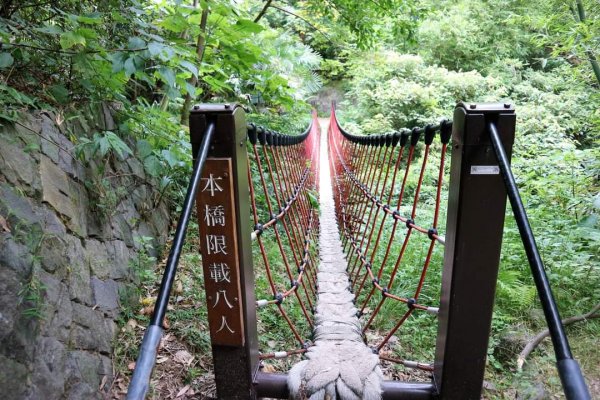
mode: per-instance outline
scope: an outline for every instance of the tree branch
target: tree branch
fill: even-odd
[[[266,14],[267,10],[271,4],[272,2],[272,0],[267,0],[264,6],[254,20],[255,23],[259,22],[262,17]]]
[[[530,341],[527,344],[520,353],[517,360],[517,367],[518,371],[521,371],[526,359],[529,355],[545,338],[549,336],[549,329],[545,329],[539,333]],[[562,325],[565,326],[578,322],[590,319],[596,318],[600,318],[600,303],[598,303],[591,311],[585,314],[570,317],[566,318],[561,321]]]
[[[296,14],[295,13],[283,8],[276,5],[271,5],[270,7],[278,10],[293,16],[301,20],[315,30],[325,37],[330,43],[333,43],[332,39],[326,34],[309,21],[302,17]]]

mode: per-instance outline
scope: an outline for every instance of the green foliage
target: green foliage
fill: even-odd
[[[34,94],[40,98],[39,106],[65,104],[77,99],[96,100],[116,100],[128,103],[140,97],[154,99],[157,92],[173,100],[189,94],[194,98],[202,93],[205,98],[215,94],[231,96],[247,88],[233,88],[236,80],[254,81],[262,78],[270,82],[260,90],[267,91],[275,105],[282,101],[289,105],[289,92],[280,92],[294,76],[286,67],[287,77],[279,75],[280,71],[254,67],[260,61],[267,62],[279,49],[271,39],[286,40],[290,45],[295,41],[289,35],[253,22],[245,10],[237,11],[226,2],[211,2],[198,9],[180,2],[164,1],[143,5],[131,0],[114,0],[97,7],[91,2],[84,2],[78,7],[64,0],[58,14],[53,12],[55,5],[42,5],[34,14],[29,7],[16,8],[10,16],[0,19],[0,36],[5,43],[4,52],[0,53],[0,69],[11,68],[6,78],[9,85]],[[214,34],[205,38],[206,46],[202,59],[198,60],[196,39],[207,34],[199,25],[204,7],[209,7],[208,25]],[[201,82],[197,89],[190,81],[192,77]],[[299,55],[292,52],[287,60],[293,60]],[[264,37],[257,42],[255,35]]]
[[[600,43],[600,13],[597,2],[590,0],[575,0],[563,1],[553,0],[551,1],[537,1],[530,5],[527,13],[522,16],[523,23],[528,24],[535,33],[532,41],[539,47],[549,50],[548,54],[541,60],[543,69],[547,62],[553,59],[565,59],[570,63],[578,76],[598,87],[600,83],[600,67],[597,60]]]
[[[500,0],[493,3],[464,1],[454,2],[434,1],[435,7],[419,26],[418,41],[421,51],[427,61],[441,64],[450,69],[468,71],[474,69],[484,74],[492,70],[489,66],[500,60],[509,58],[528,59],[537,56],[536,49],[531,40],[531,36],[524,22],[519,16],[528,11],[527,1],[515,0]]]
[[[349,86],[348,97],[353,100],[346,103],[349,107],[340,107],[344,117],[357,121],[366,133],[387,131],[429,123],[448,115],[457,100],[471,101],[483,98],[495,89],[496,83],[493,79],[485,78],[476,72],[453,72],[441,67],[428,66],[420,56],[400,54],[389,50],[372,53],[368,56],[362,54],[349,62],[349,73],[352,78]]]
[[[590,84],[588,77],[563,56],[554,56],[539,46],[526,22],[515,12],[528,4],[517,2],[506,2],[505,6],[490,11],[487,3],[437,2],[444,5],[421,21],[416,40],[421,44],[418,55],[403,54],[389,48],[404,48],[403,44],[390,42],[375,51],[357,52],[343,61],[348,79],[346,100],[338,108],[344,127],[365,134],[387,132],[435,122],[443,117],[451,118],[455,102],[510,102],[517,106],[517,129],[512,164],[562,315],[575,315],[589,310],[600,298],[600,279],[598,243],[600,238],[598,162],[600,94]],[[488,361],[495,369],[502,370],[502,364],[493,356],[499,333],[516,323],[540,329],[530,317],[531,311],[540,307],[520,237],[509,206],[507,211],[494,322]],[[430,330],[431,321],[420,315],[412,315],[402,329],[412,338],[417,337],[424,347],[396,346],[397,355],[415,354],[426,359],[432,359],[435,330]],[[399,293],[411,292],[411,278],[421,262],[422,249],[415,245],[407,250],[395,290]],[[399,311],[395,304],[385,304],[374,329],[391,329]],[[422,302],[438,300],[439,271],[430,271]],[[433,189],[434,180],[424,179],[423,196]],[[434,256],[432,266],[441,265],[440,254]],[[391,255],[397,254],[399,246],[392,246]],[[411,190],[410,177],[407,192]],[[387,240],[385,231],[382,240]]]
[[[381,38],[385,31],[382,27],[381,21],[383,20],[390,23],[396,36],[401,36],[408,39],[413,35],[415,27],[414,20],[421,12],[416,2],[405,0],[382,0],[371,2],[366,2],[350,0],[331,0],[326,2],[318,1],[308,1],[304,2],[310,13],[329,18],[332,25],[341,25],[347,28],[354,37],[356,45],[360,48],[367,48],[372,46],[376,40]],[[342,39],[348,41],[348,35]]]
[[[87,190],[92,194],[90,204],[94,210],[102,218],[107,219],[113,216],[117,211],[117,207],[123,198],[130,193],[122,186],[115,187],[109,176],[102,172],[98,172],[98,175],[94,175],[91,179],[85,181],[84,184]],[[100,167],[100,171],[106,171],[104,167]]]
[[[103,158],[112,152],[122,158],[123,156],[132,154],[132,152],[128,145],[114,133],[109,131],[99,133],[94,133],[92,141],[84,137],[80,138],[79,142],[75,149],[75,153],[82,159],[89,160],[96,156]]]
[[[140,281],[142,285],[152,284],[156,280],[156,276],[154,272],[154,266],[156,262],[156,258],[150,255],[154,248],[153,244],[154,238],[146,236],[133,237],[138,249],[137,258],[132,260],[131,266],[136,276]]]
[[[18,293],[20,302],[24,307],[22,314],[28,318],[38,320],[43,317],[42,308],[43,304],[45,287],[36,275],[32,274],[31,278],[23,286]]]
[[[321,78],[315,73],[322,59],[283,24],[254,23],[256,1],[235,7],[225,0],[196,3],[167,0],[145,3],[134,0],[113,0],[102,2],[61,0],[32,7],[27,3],[11,4],[0,11],[0,75],[0,101],[4,106],[0,112],[0,123],[14,121],[20,111],[33,108],[54,109],[70,118],[87,105],[93,110],[98,103],[110,104],[116,115],[119,129],[72,137],[77,143],[74,150],[80,160],[97,164],[98,175],[90,178],[87,183],[102,214],[109,215],[118,203],[120,194],[109,190],[111,184],[107,166],[111,157],[125,158],[134,154],[142,161],[146,175],[160,179],[159,191],[176,204],[181,198],[192,165],[188,130],[179,123],[187,120],[187,111],[192,101],[235,101],[249,104],[249,96],[259,94],[263,101],[254,112],[259,122],[265,124],[275,115],[285,115],[286,122],[279,126],[284,130],[304,129],[306,99],[321,87]]]
[[[133,273],[134,283],[122,286],[119,290],[121,309],[120,325],[124,325],[128,320],[135,317],[140,305],[141,298],[146,293],[146,288],[154,285],[157,276],[155,272],[156,258],[150,255],[154,248],[153,244],[154,238],[145,236],[137,236],[133,238],[137,248],[137,257],[132,259],[129,266]],[[114,348],[118,349],[118,345]]]

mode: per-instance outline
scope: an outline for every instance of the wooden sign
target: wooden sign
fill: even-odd
[[[232,169],[232,158],[207,158],[198,191],[198,218],[200,226],[200,240],[210,333],[213,345],[236,346],[244,346],[244,333],[242,321],[241,292],[236,223]]]

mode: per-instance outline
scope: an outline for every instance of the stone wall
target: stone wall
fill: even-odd
[[[84,399],[103,398],[101,390],[110,387],[112,372],[111,352],[123,288],[135,283],[135,276],[130,267],[141,248],[135,237],[153,237],[155,250],[164,243],[169,224],[167,207],[162,203],[154,181],[145,174],[143,164],[134,157],[123,159],[116,156],[90,162],[76,160],[70,136],[117,129],[107,105],[87,112],[88,116],[65,121],[49,112],[28,113],[16,125],[0,127],[0,390],[2,399]]]

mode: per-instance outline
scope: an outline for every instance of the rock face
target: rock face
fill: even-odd
[[[144,173],[142,162],[133,157],[123,159],[113,156],[108,159],[83,162],[76,158],[67,132],[92,136],[94,132],[117,129],[108,106],[102,106],[89,117],[59,123],[54,115],[44,112],[26,114],[15,126],[0,126],[0,391],[2,399],[101,399],[112,380],[111,346],[117,330],[115,320],[119,314],[121,290],[136,281],[130,265],[141,251],[135,239],[142,236],[152,236],[155,250],[165,243],[169,222],[166,204],[150,204],[149,199],[159,198],[156,183]]]

